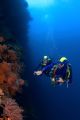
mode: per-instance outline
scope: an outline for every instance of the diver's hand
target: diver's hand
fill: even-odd
[[[57,79],[57,83],[64,83],[64,80],[60,77],[58,81]]]
[[[35,70],[34,75],[40,76],[39,75],[43,74],[42,73],[41,69],[40,71],[36,71]]]

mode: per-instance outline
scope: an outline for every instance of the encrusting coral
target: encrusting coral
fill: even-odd
[[[4,109],[3,114],[9,116],[10,119],[13,120],[23,120],[23,115],[22,117],[23,109],[21,109],[15,101],[16,100],[14,100],[10,98],[8,98],[6,97],[3,101],[4,107],[5,105]]]
[[[25,83],[23,79],[20,77],[20,73],[21,69],[22,68],[18,58],[17,53],[15,50],[10,48],[9,50],[9,46],[5,44],[6,39],[5,40],[3,36],[0,36],[0,44],[1,42],[0,47],[0,106],[2,106],[3,110],[3,115],[1,116],[6,117],[7,117],[11,120],[23,120],[23,116],[22,115],[23,111],[18,105],[15,100],[10,97],[16,94],[16,92],[19,92],[22,87]],[[4,44],[2,44],[3,42]]]
[[[19,73],[21,69],[21,65],[19,64],[19,60],[17,56],[17,52],[12,49],[8,49],[10,48],[5,44],[1,45],[0,46],[0,60],[1,58],[0,67],[0,84],[2,84],[6,83],[7,87],[8,85],[9,91],[12,91],[11,90],[15,92],[10,92],[10,95],[12,93],[18,92],[20,86],[21,88],[21,85],[24,85],[24,79],[23,81],[20,77],[20,74]],[[7,40],[3,40],[5,39],[1,36],[0,38],[0,42],[6,41]]]

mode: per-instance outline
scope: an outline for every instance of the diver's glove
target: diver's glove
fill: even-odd
[[[39,76],[40,75],[43,73],[40,69],[39,71],[35,71],[34,74],[35,75]]]

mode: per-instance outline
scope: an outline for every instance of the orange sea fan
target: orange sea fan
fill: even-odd
[[[22,87],[24,84],[24,80],[20,79],[15,79],[15,80],[11,78],[7,81],[9,93],[12,95],[15,95],[17,93],[15,92],[20,92],[22,88]]]
[[[8,50],[8,58],[13,61],[16,61],[17,60],[17,56],[15,51],[13,50]]]
[[[21,73],[23,66],[23,64],[20,64],[17,62],[13,63],[11,65],[12,72],[19,73]]]
[[[14,94],[19,91],[24,84],[24,80],[20,79],[20,74],[22,71],[22,64],[20,64],[19,59],[20,61],[19,57],[20,57],[15,50],[11,50],[13,49],[8,47],[10,46],[4,45],[5,43],[2,45],[0,45],[0,55],[1,59],[0,64],[0,87],[1,85],[4,90],[6,85],[7,91],[8,92],[12,95],[13,94]],[[5,41],[4,37],[0,36],[0,42],[1,42]],[[6,91],[5,92],[6,94]]]
[[[0,82],[0,90],[1,88],[4,93],[4,95],[6,95],[10,96],[7,84],[6,83],[2,84]]]
[[[22,79],[17,80],[19,81],[19,86],[21,86],[22,87],[25,83],[26,82]]]
[[[17,91],[18,93],[19,91],[20,90],[18,86],[14,85],[15,86],[10,86],[8,87],[8,91],[11,96],[15,96]]]
[[[17,74],[10,72],[7,79],[7,84],[12,86],[12,84],[13,86],[18,78]]]
[[[6,45],[0,45],[0,53],[1,55],[4,51],[5,49],[6,51],[7,47]]]
[[[0,45],[0,53],[2,53],[5,49],[6,51],[8,47],[6,46],[8,45]]]
[[[9,73],[11,70],[11,64],[6,62],[2,62],[1,64],[0,62],[0,69],[5,73]]]
[[[18,75],[14,73],[10,73],[7,80],[7,84],[8,86],[9,92],[11,95],[15,95],[16,92],[19,92],[20,89],[24,83],[24,81],[18,78],[19,76]]]
[[[5,83],[3,82],[6,81],[6,77],[4,73],[1,74],[0,72],[0,84],[1,84]]]
[[[12,119],[10,120],[23,120],[23,115],[22,117],[23,109],[21,109],[15,101],[16,100],[14,100],[10,98],[5,98],[3,101],[4,106],[5,104],[4,110],[4,114],[8,116],[10,118]]]
[[[0,54],[2,54],[3,50],[3,48],[1,44],[0,46]]]
[[[0,42],[4,42],[5,40],[3,36],[0,36]]]
[[[8,49],[7,45],[2,45],[2,47],[4,50]]]

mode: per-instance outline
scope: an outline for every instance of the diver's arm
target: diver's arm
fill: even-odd
[[[50,63],[52,64],[48,65],[42,69],[42,71],[43,73],[49,69],[50,69],[56,64],[54,63]]]
[[[51,64],[45,67],[41,70],[36,71],[35,70],[34,75],[38,75],[38,76],[43,74],[43,73],[49,69],[50,69],[56,64],[52,63]]]

